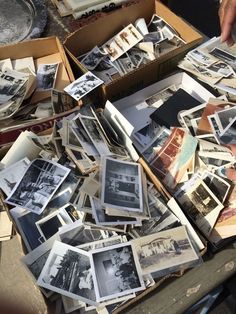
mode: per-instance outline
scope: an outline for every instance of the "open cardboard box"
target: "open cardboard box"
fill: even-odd
[[[86,71],[77,58],[81,55],[91,50],[95,45],[99,46],[103,44],[109,39],[130,23],[134,23],[137,18],[144,17],[147,23],[149,23],[153,14],[155,13],[165,19],[180,35],[186,43],[182,46],[175,49],[155,60],[150,62],[127,74],[115,80],[108,84],[103,84],[100,89],[103,103],[108,99],[112,101],[122,98],[135,92],[163,78],[167,74],[174,70],[179,60],[183,58],[187,51],[200,43],[203,39],[201,35],[188,24],[169,10],[166,6],[156,0],[142,0],[137,3],[121,9],[114,12],[93,22],[69,35],[64,42],[65,49],[69,56],[78,67],[78,73],[74,73],[76,77],[80,71]]]
[[[48,63],[54,63],[58,62],[60,63],[58,68],[56,80],[54,88],[61,91],[74,80],[74,76],[62,45],[57,37],[49,37],[47,38],[43,38],[26,41],[0,47],[0,58],[3,59],[10,58],[11,60],[23,58],[32,56],[34,60],[36,71],[39,64]],[[27,122],[18,127],[13,125],[10,127],[4,125],[4,121],[0,121],[0,146],[13,142],[22,130],[29,130],[36,133],[41,132],[52,127],[54,120],[68,114],[65,112],[50,117],[50,118],[37,119],[36,121]],[[36,90],[31,99],[30,102],[34,104],[50,97],[51,93],[50,91],[37,92]]]

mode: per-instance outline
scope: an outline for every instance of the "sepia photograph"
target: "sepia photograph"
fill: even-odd
[[[137,257],[134,252],[130,243],[123,243],[125,244],[112,245],[114,246],[98,249],[91,252],[91,263],[94,281],[96,297],[98,302],[100,302],[135,292],[143,290],[145,287],[140,271],[139,265],[137,261]]]
[[[45,90],[50,90],[54,88],[54,86],[56,79],[59,63],[55,63],[53,64],[39,64],[37,71],[37,89],[42,91]]]
[[[154,278],[163,276],[167,273],[173,272],[191,267],[194,263],[198,262],[199,258],[193,247],[185,226],[182,226],[172,229],[160,232],[133,240],[132,241],[133,244],[138,256],[138,259],[140,263],[143,275],[151,273]]]
[[[114,61],[143,39],[143,36],[138,31],[132,24],[127,25],[125,28],[112,38],[103,45],[102,48],[110,57],[110,59],[112,62]]]
[[[6,200],[7,203],[12,205],[21,207],[37,214],[41,214],[45,208],[56,191],[65,179],[71,170],[57,163],[48,160],[40,159],[34,159],[29,165],[20,181],[18,181],[11,193]]]
[[[83,301],[91,305],[96,305],[96,298],[94,288],[94,284],[91,270],[89,253],[58,241],[55,241],[44,267],[37,281],[38,285],[74,299]]]
[[[70,84],[66,87],[65,86],[64,91],[68,93],[70,95],[76,100],[78,100],[85,96],[86,95],[94,89],[100,85],[103,84],[103,81],[97,77],[91,72],[87,72]]]
[[[141,176],[141,168],[139,164],[135,163],[122,161],[106,157],[103,161],[104,165],[102,175],[101,200],[103,206],[113,207],[118,209],[132,211],[143,212],[143,198]]]

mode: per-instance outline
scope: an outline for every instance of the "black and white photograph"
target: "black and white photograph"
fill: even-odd
[[[191,267],[194,263],[198,262],[199,258],[193,247],[185,226],[179,226],[181,227],[174,228],[149,235],[131,241],[132,242],[137,253],[142,272],[143,275],[151,273],[154,278],[163,276],[168,273]]]
[[[151,43],[155,44],[159,43],[164,40],[164,37],[162,31],[158,31],[154,32],[151,32],[145,35],[143,39],[144,42],[153,42]]]
[[[37,282],[40,286],[77,300],[80,300],[91,305],[96,305],[96,298],[94,288],[94,284],[91,269],[89,253],[58,241],[55,241],[44,267]]]
[[[231,186],[228,182],[221,177],[215,174],[208,171],[205,171],[202,176],[203,181],[210,189],[213,193],[220,201],[220,202],[224,203],[230,190]]]
[[[26,248],[28,252],[35,249],[45,241],[39,232],[37,227],[36,226],[36,222],[42,218],[42,216],[33,213],[25,210],[19,207],[15,207],[10,210],[11,215],[13,218],[17,226],[19,232]]]
[[[51,249],[54,243],[54,241],[60,239],[55,235],[46,241],[30,252],[26,255],[21,258],[22,263],[23,262],[34,277],[37,280],[44,266],[49,255]]]
[[[143,290],[145,287],[140,271],[140,268],[134,251],[130,243],[124,243],[100,249],[95,250],[90,252],[92,257],[91,260],[92,271],[94,280],[95,290],[97,301],[100,302],[104,301],[128,294],[139,291]]]
[[[119,244],[125,242],[127,242],[127,240],[126,236],[112,236],[112,237],[96,241],[91,242],[89,243],[83,244],[78,246],[78,248],[84,250],[88,252],[92,250],[98,249],[106,247],[110,247],[110,246]]]
[[[109,149],[107,143],[104,131],[103,131],[101,126],[98,121],[95,117],[84,116],[84,115],[79,114],[79,118],[90,139],[94,145],[101,156],[104,155],[109,155],[111,154]]]
[[[236,118],[231,121],[231,122],[223,131],[220,135],[220,142],[221,140],[224,144],[228,144],[232,145],[236,144]]]
[[[211,65],[217,61],[213,58],[212,58],[208,55],[197,49],[191,51],[188,53],[188,57],[189,56],[198,62],[207,66]]]
[[[205,235],[209,235],[218,217],[220,212],[224,207],[221,202],[213,193],[207,185],[203,182],[201,178],[197,178],[194,184],[188,187],[188,183],[186,183],[185,188],[185,192],[180,196],[176,196],[181,205],[185,212],[199,227]]]
[[[164,102],[168,100],[168,98],[172,96],[177,90],[176,86],[174,85],[172,85],[158,92],[150,97],[146,99],[145,100],[146,104],[147,102],[148,106],[151,106],[157,108],[161,106]]]
[[[0,109],[3,105],[3,104],[12,99],[13,96],[17,95],[18,91],[25,85],[28,79],[28,76],[24,73],[15,71],[15,70],[6,69],[4,72],[0,71]]]
[[[105,58],[106,54],[101,51],[96,45],[89,53],[87,53],[85,57],[80,61],[87,69],[88,70],[94,70],[98,65],[101,61],[101,60]]]
[[[45,91],[53,89],[55,84],[59,63],[54,63],[52,64],[39,64],[37,71],[37,89],[43,91]]]
[[[228,52],[219,48],[215,47],[212,51],[208,52],[212,55],[217,58],[230,64],[231,62],[235,63],[236,61],[236,57]]]
[[[102,205],[105,206],[112,207],[123,210],[134,211],[139,212],[143,212],[143,198],[141,176],[141,166],[136,163],[117,160],[108,157],[103,159],[103,167],[102,180],[101,195]]]
[[[220,111],[218,111],[215,113],[217,121],[219,126],[219,130],[222,132],[233,120],[236,116],[236,106],[234,106]]]
[[[21,207],[37,214],[41,214],[45,208],[56,191],[65,179],[71,170],[57,163],[48,160],[40,159],[34,159],[30,164],[26,170],[22,178],[15,186],[11,193],[6,200],[7,203],[12,205]]]
[[[66,87],[65,86],[64,91],[68,93],[70,95],[76,100],[78,100],[85,96],[86,95],[94,89],[100,85],[103,84],[103,81],[97,77],[91,72],[87,71],[89,72],[87,72],[79,78]]]
[[[59,235],[62,242],[68,244],[72,246],[78,246],[87,243],[103,239],[105,235],[102,231],[96,228],[96,229],[91,228],[88,226],[84,226],[81,221],[77,221],[70,225],[67,225],[66,228],[61,228]]]
[[[92,210],[93,216],[95,220],[97,225],[105,225],[103,226],[110,225],[134,225],[138,223],[137,219],[130,217],[123,217],[107,215],[105,211],[105,209],[101,204],[100,199],[94,198],[95,197],[90,197],[91,204],[92,206]]]
[[[151,122],[132,133],[132,137],[134,137],[142,147],[145,147],[150,144],[150,143],[160,130],[161,128],[155,121],[151,120]]]
[[[28,158],[25,158],[11,165],[0,171],[0,187],[4,193],[5,193],[8,197],[16,184],[22,177],[26,170],[30,162]]]
[[[52,213],[41,219],[36,222],[36,227],[37,227],[39,232],[44,239],[45,241],[52,237],[54,235],[59,231],[59,228],[66,224],[66,223],[60,214],[60,212],[61,211],[57,210]]]
[[[73,109],[77,104],[76,100],[71,97],[68,93],[54,89],[53,88],[51,94],[52,106],[54,114],[59,114],[66,111]]]
[[[133,63],[132,58],[130,58],[128,54],[124,54],[126,55],[123,55],[116,60],[118,67],[119,65],[118,69],[120,69],[119,73],[121,74],[119,75],[123,75],[132,71],[138,67]]]
[[[225,77],[229,77],[230,75],[234,75],[234,72],[232,68],[227,64],[221,61],[216,63],[215,63],[207,67],[207,69],[214,72],[214,73],[218,73],[221,76]]]

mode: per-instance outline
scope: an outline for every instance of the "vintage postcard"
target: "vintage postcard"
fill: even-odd
[[[140,271],[139,263],[138,263],[136,254],[132,247],[131,243],[125,243],[99,249],[90,252],[91,254],[91,263],[94,281],[96,297],[98,302],[104,301],[129,294],[135,292],[140,291],[145,289],[145,287]]]
[[[191,267],[199,261],[199,257],[196,252],[192,244],[188,234],[185,226],[181,226],[179,227],[160,232],[133,240],[132,241],[134,247],[137,252],[140,265],[142,270],[142,274],[149,274],[151,273],[153,277],[160,277],[168,273]]]
[[[59,63],[53,63],[51,64],[39,64],[37,71],[37,89],[40,91],[45,91],[53,89],[56,79]]]
[[[104,207],[108,206],[119,209],[124,210],[140,212],[143,212],[143,197],[141,177],[141,166],[136,163],[123,161],[110,158],[107,157],[103,159],[104,165],[102,175],[101,202]]]
[[[86,95],[94,89],[98,87],[99,85],[103,84],[103,81],[97,77],[91,72],[87,72],[84,74],[76,80],[66,87],[65,86],[64,91],[68,93],[70,95],[76,100],[78,100],[85,96]]]
[[[45,208],[56,191],[65,179],[71,170],[57,163],[48,160],[40,159],[36,159],[29,164],[29,165],[20,181],[16,184],[11,193],[6,200],[7,203],[12,205],[21,207],[25,209],[33,212],[37,214],[41,214]]]
[[[37,281],[38,285],[53,291],[72,298],[92,305],[96,305],[96,298],[94,289],[94,285],[90,262],[90,257],[89,253],[58,241],[55,241],[44,267]]]

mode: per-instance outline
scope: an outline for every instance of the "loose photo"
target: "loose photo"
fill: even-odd
[[[54,86],[58,69],[59,65],[59,63],[55,63],[51,64],[41,64],[38,66],[37,73],[37,89],[43,91],[50,90],[54,88]]]
[[[143,290],[145,287],[140,271],[140,267],[137,260],[137,257],[130,243],[123,243],[125,244],[120,244],[109,247],[98,249],[90,252],[92,257],[91,259],[91,263],[94,281],[96,297],[98,302],[100,302],[122,296],[135,292]]]
[[[97,87],[102,84],[103,84],[103,81],[97,77],[91,72],[87,72],[79,78],[66,87],[64,90],[66,92],[70,95],[76,100],[78,100],[80,99]]]
[[[132,211],[143,212],[143,198],[141,176],[141,166],[136,163],[122,161],[106,157],[103,161],[102,185],[101,190],[101,195],[102,205],[119,209],[124,210]]]
[[[57,241],[55,241],[44,267],[37,282],[42,287],[72,298],[78,300],[85,302],[91,305],[96,305],[96,299],[90,263],[90,257],[89,253],[79,249]]]
[[[48,160],[40,159],[35,159],[29,165],[20,181],[17,183],[11,193],[6,200],[7,203],[12,205],[21,207],[37,214],[41,214],[45,208],[56,191],[65,179],[71,170],[57,163]]]

